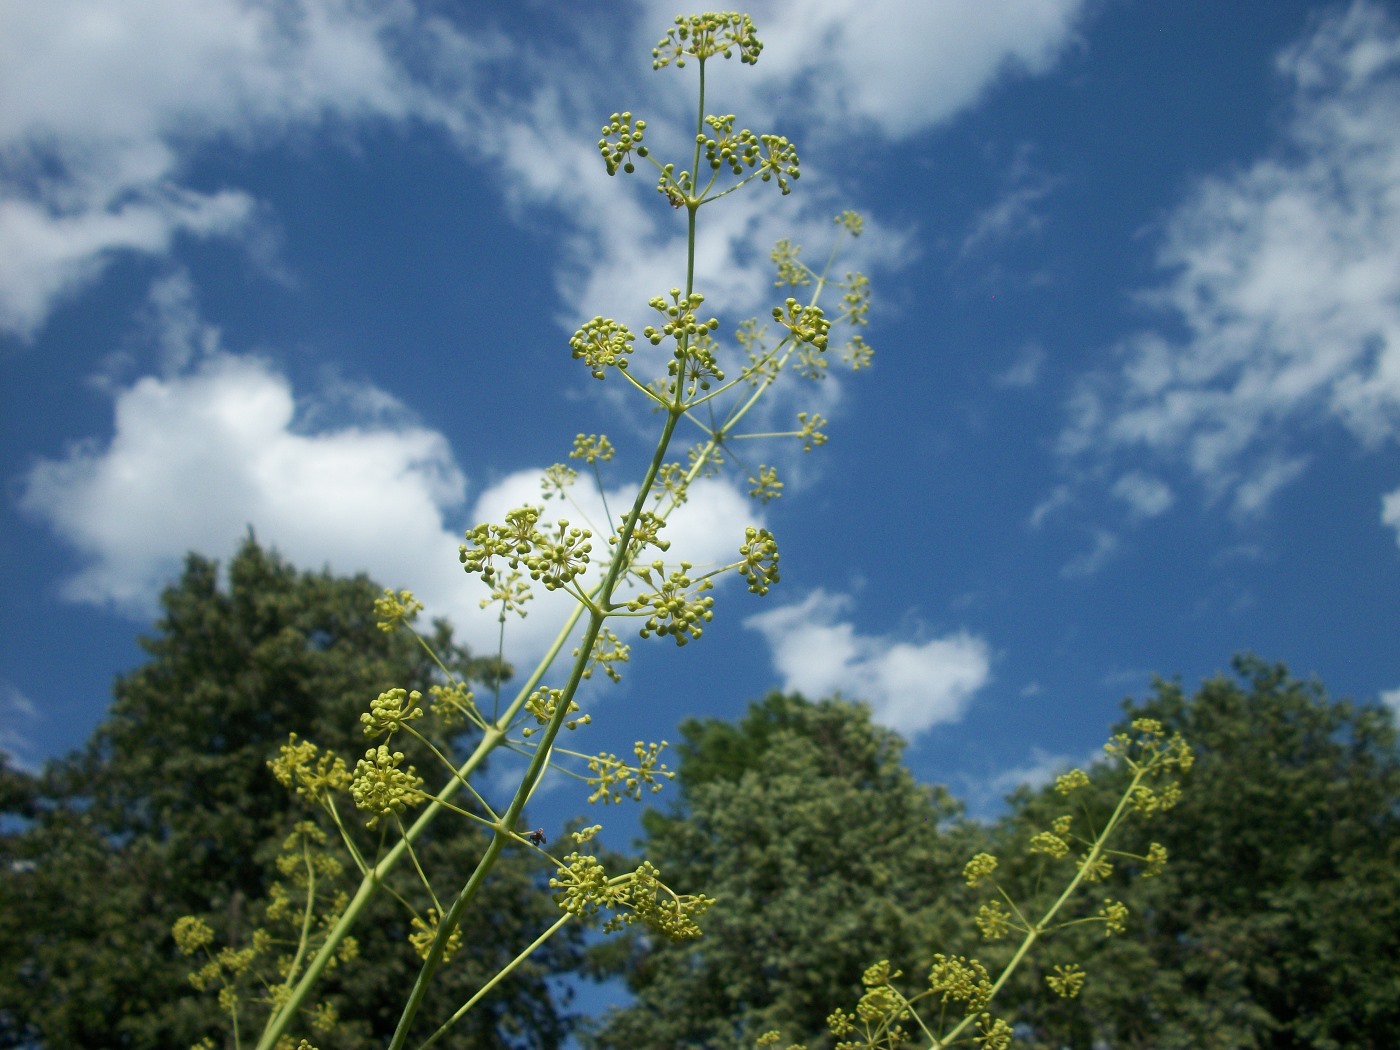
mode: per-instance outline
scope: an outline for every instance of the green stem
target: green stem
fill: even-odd
[[[431,1036],[420,1045],[419,1050],[426,1050],[435,1043],[457,1022],[550,938],[572,919],[572,915],[566,913],[522,951],[508,964],[485,984],[465,1003]]]
[[[696,239],[696,216],[701,202],[698,190],[698,175],[701,150],[700,143],[704,128],[705,71],[706,64],[704,57],[700,57],[698,61],[699,71],[699,93],[697,111],[696,140],[691,171],[691,191],[687,199],[688,234],[686,296],[690,295],[694,289]],[[676,402],[680,401],[681,382],[682,376],[678,373],[676,387]]]
[[[568,716],[570,704],[583,678],[597,637],[606,618],[612,595],[623,575],[625,559],[620,553],[626,550],[661,466],[680,414],[679,408],[668,412],[666,422],[646,474],[619,536],[618,551],[600,588],[598,605],[590,614],[567,683],[515,794],[477,865],[443,920],[413,987],[388,1050],[402,1050],[432,978],[440,964],[448,938],[481,888],[503,849],[513,838],[512,832],[548,761],[552,745]]]
[[[493,809],[468,781],[462,779],[451,762],[433,742],[419,732],[411,725],[404,725],[405,730],[426,746],[451,773],[460,780],[461,784],[490,817],[492,822],[497,818]]]
[[[314,912],[316,873],[310,855],[310,846],[303,837],[303,861],[307,871],[306,905],[304,911],[298,947],[287,974],[284,984],[291,983],[305,955],[310,938]]]

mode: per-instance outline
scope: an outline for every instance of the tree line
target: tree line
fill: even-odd
[[[374,694],[392,686],[428,691],[436,669],[409,637],[375,628],[373,581],[298,571],[249,538],[231,561],[222,587],[216,563],[193,554],[163,600],[143,665],[117,679],[109,712],[84,749],[31,774],[0,761],[0,1047],[186,1048],[207,1037],[222,1046],[224,1019],[213,997],[194,990],[170,932],[179,915],[202,915],[230,945],[259,923],[281,842],[305,812],[266,768],[290,731],[349,755],[364,750],[357,717]],[[944,788],[918,783],[903,762],[903,741],[856,702],[774,693],[754,703],[738,723],[704,718],[683,723],[674,801],[645,812],[639,854],[718,901],[699,940],[676,945],[633,931],[606,938],[556,937],[497,989],[452,1046],[559,1048],[571,1032],[587,1048],[746,1048],[770,1028],[813,1047],[833,1046],[824,1018],[859,995],[861,972],[880,958],[915,974],[938,952],[997,958],[970,920],[977,905],[960,876],[967,859],[983,849],[1011,859],[1006,876],[1032,886],[1039,872],[1022,841],[1063,806],[1048,787],[1018,790],[1000,820],[976,823]],[[1018,1045],[1036,1048],[1377,1048],[1393,1046],[1400,1022],[1400,760],[1393,717],[1381,706],[1337,700],[1278,665],[1245,655],[1190,694],[1175,680],[1156,680],[1148,697],[1125,703],[1123,723],[1150,716],[1186,738],[1198,756],[1179,805],[1150,829],[1171,857],[1161,877],[1142,881],[1119,869],[1104,887],[1130,909],[1129,935],[1107,939],[1089,927],[1063,931],[1011,990]],[[384,1045],[417,967],[402,914],[387,905],[356,930],[360,960],[329,977],[338,1020],[322,1044],[342,1050]],[[504,862],[465,941],[478,947],[456,958],[433,993],[443,1011],[465,1000],[558,914],[540,866],[521,852]],[[572,1017],[561,979],[624,978],[632,1001],[595,1019]],[[462,678],[487,685],[510,671],[473,656],[439,622],[433,644]],[[1047,994],[1044,973],[1071,961],[1090,975],[1075,999]],[[436,833],[427,850],[469,855],[473,833],[460,822]],[[1123,788],[1108,771],[1092,771],[1100,805]]]

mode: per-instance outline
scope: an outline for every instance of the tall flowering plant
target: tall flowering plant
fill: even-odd
[[[619,460],[607,435],[578,435],[565,461],[544,472],[541,500],[467,530],[459,564],[484,587],[483,607],[496,607],[503,630],[540,589],[567,594],[573,603],[542,659],[509,698],[496,686],[489,706],[452,673],[413,626],[421,605],[409,591],[386,591],[376,607],[381,629],[413,631],[442,672],[428,694],[392,687],[371,700],[361,718],[368,747],[360,756],[339,756],[293,735],[270,764],[276,777],[325,818],[299,823],[286,842],[263,926],[241,948],[216,948],[214,931],[198,917],[181,918],[174,931],[178,947],[195,960],[194,983],[219,995],[234,1046],[257,1046],[308,1049],[338,1021],[334,1007],[317,993],[322,976],[337,968],[361,965],[352,931],[372,897],[389,892],[403,904],[410,920],[408,945],[422,960],[389,1047],[432,1046],[542,944],[569,923],[601,915],[607,930],[640,923],[661,937],[696,937],[712,900],[699,890],[672,888],[648,861],[630,871],[608,872],[593,846],[599,824],[570,834],[563,851],[523,824],[525,806],[549,767],[565,768],[587,782],[590,803],[614,803],[658,790],[673,775],[661,758],[667,742],[637,742],[630,757],[565,748],[560,738],[592,721],[579,699],[580,686],[598,672],[616,682],[631,653],[623,633],[685,645],[700,639],[715,613],[715,583],[734,573],[759,597],[779,583],[777,538],[753,524],[734,535],[732,560],[702,569],[673,548],[664,531],[696,481],[727,468],[725,449],[741,439],[795,442],[806,453],[826,442],[825,421],[816,411],[798,412],[790,430],[754,432],[748,422],[785,373],[820,382],[833,358],[856,370],[871,363],[872,350],[863,338],[871,289],[863,274],[833,272],[840,243],[862,233],[862,220],[852,211],[835,217],[833,250],[820,270],[808,265],[790,241],[774,248],[775,287],[786,290],[767,323],[747,321],[726,341],[695,277],[700,213],[730,194],[771,189],[786,197],[801,174],[797,149],[786,137],[738,126],[736,115],[707,112],[707,75],[717,57],[757,63],[763,48],[750,17],[732,11],[679,17],[653,51],[653,69],[695,67],[698,90],[691,156],[663,163],[652,156],[646,121],[629,112],[613,113],[602,127],[598,149],[609,176],[653,168],[659,206],[684,214],[687,252],[677,283],[648,301],[655,318],[637,334],[615,319],[598,316],[582,321],[567,347],[594,380],[616,383],[660,416],[652,453],[640,465],[632,504],[615,519],[603,496],[606,477]],[[550,868],[560,917],[449,1016],[420,1020],[426,990],[442,966],[473,945],[463,942],[461,923],[505,850],[527,850]],[[483,846],[469,874],[431,871],[416,843],[445,815],[480,826]],[[477,781],[487,756],[504,746],[529,757],[509,797],[497,798]],[[547,500],[569,501],[582,473],[596,488],[607,518],[545,518]],[[748,493],[761,504],[780,496],[783,484],[775,467],[763,462],[747,473]],[[388,878],[399,868],[410,870],[429,906],[419,909]],[[698,427],[700,441],[678,450],[677,431],[684,419]],[[474,731],[469,754],[452,753],[465,728]],[[420,761],[442,770],[431,789]]]

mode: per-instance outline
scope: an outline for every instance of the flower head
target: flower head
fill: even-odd
[[[369,711],[360,715],[360,721],[363,725],[365,734],[372,737],[387,734],[391,735],[425,714],[419,703],[423,695],[417,690],[409,692],[401,688],[395,688],[382,693],[371,702]]]
[[[707,12],[703,14],[676,17],[673,26],[653,50],[653,69],[660,69],[671,64],[683,69],[688,57],[693,57],[702,62],[716,54],[728,59],[735,48],[739,51],[741,63],[755,64],[763,46],[756,36],[756,29],[749,15],[736,12]]]
[[[410,764],[406,769],[400,768],[406,756],[401,752],[391,752],[382,744],[365,752],[365,757],[357,762],[351,789],[352,796],[357,807],[370,813],[369,826],[375,827],[380,819],[403,812],[407,807],[419,804],[428,796],[419,788],[423,782]]]

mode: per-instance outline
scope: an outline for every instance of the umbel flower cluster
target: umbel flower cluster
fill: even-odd
[[[785,239],[772,252],[778,300],[764,318],[741,322],[730,340],[696,282],[697,221],[702,211],[731,194],[770,185],[786,197],[801,177],[798,150],[784,135],[744,127],[735,114],[706,110],[706,64],[720,58],[755,64],[763,49],[750,16],[730,11],[678,17],[653,52],[653,67],[698,74],[698,101],[686,158],[657,160],[646,120],[630,111],[615,112],[603,123],[598,150],[610,177],[651,165],[663,214],[684,220],[687,241],[683,276],[648,301],[649,321],[638,334],[618,319],[596,316],[581,322],[568,342],[569,353],[596,381],[607,381],[660,419],[653,448],[638,456],[632,479],[611,477],[627,457],[606,433],[577,433],[566,461],[545,469],[540,498],[466,530],[459,565],[484,587],[480,606],[497,610],[501,637],[493,666],[505,668],[507,625],[536,608],[537,589],[573,600],[552,646],[511,697],[499,672],[487,682],[491,696],[478,698],[414,625],[424,605],[409,590],[386,590],[374,605],[379,629],[412,633],[436,668],[436,679],[415,689],[389,683],[358,716],[369,747],[348,759],[292,735],[269,765],[275,776],[319,815],[300,831],[304,859],[278,895],[268,921],[299,914],[303,921],[286,961],[271,962],[272,933],[257,934],[248,949],[213,951],[214,931],[192,916],[175,931],[183,951],[206,956],[198,979],[225,999],[234,1035],[252,1000],[240,988],[276,988],[259,1001],[267,1016],[257,1050],[293,1047],[295,1025],[326,1033],[336,1024],[313,992],[327,970],[349,959],[350,931],[371,899],[387,890],[406,910],[407,950],[422,961],[389,1050],[404,1047],[434,975],[464,945],[462,921],[504,850],[519,850],[549,865],[560,919],[436,1029],[433,1043],[564,924],[598,918],[609,931],[640,923],[654,934],[680,940],[698,937],[711,897],[671,889],[650,862],[611,876],[592,852],[550,853],[550,835],[525,823],[524,806],[549,768],[575,776],[590,788],[589,803],[616,804],[658,791],[674,775],[661,759],[667,742],[635,741],[631,756],[563,748],[561,733],[588,729],[594,717],[579,685],[595,678],[618,682],[631,651],[621,632],[627,624],[642,641],[664,637],[679,647],[700,640],[714,617],[721,580],[736,575],[755,597],[780,583],[778,541],[761,520],[735,523],[729,554],[716,562],[673,550],[670,516],[691,500],[693,483],[732,469],[759,507],[786,491],[775,462],[750,462],[746,451],[762,440],[808,454],[828,441],[828,423],[816,410],[772,406],[806,388],[782,378],[827,382],[833,360],[857,370],[870,366],[873,352],[864,339],[871,285],[862,274],[834,272],[835,247],[821,268],[807,265],[799,245]],[[480,829],[484,846],[472,871],[433,871],[414,843],[447,813]],[[502,797],[478,784],[484,761],[498,747],[509,747],[528,760],[516,786]],[[361,881],[353,890],[323,859],[328,833],[338,836]],[[862,233],[862,219],[848,210],[834,219],[837,245]],[[571,836],[581,848],[602,829],[596,825]],[[593,498],[579,499],[579,482],[592,483]],[[608,505],[617,491],[627,492],[625,508]],[[416,886],[407,893],[390,878],[396,874]]]
[[[327,834],[311,821],[300,821],[284,842],[275,863],[280,878],[270,886],[264,925],[254,930],[243,946],[214,949],[215,930],[202,918],[186,915],[175,922],[172,932],[177,949],[195,962],[188,979],[196,990],[216,992],[221,1007],[235,1019],[247,1007],[280,1008],[289,998],[290,983],[300,972],[308,946],[325,945],[330,947],[327,971],[357,961],[359,944],[352,936],[341,936],[334,945],[328,945],[335,918],[347,905],[344,892],[335,888],[344,864],[327,849]],[[332,1002],[320,1001],[307,1010],[307,1022],[314,1032],[327,1033],[337,1025],[339,1016]],[[192,1050],[214,1050],[214,1040],[202,1040]],[[308,1041],[302,1040],[298,1047],[314,1049]]]
[[[661,882],[659,870],[645,860],[632,872],[610,878],[596,857],[575,852],[566,857],[549,884],[560,891],[554,897],[566,914],[577,916],[591,916],[605,909],[613,914],[604,924],[604,932],[612,932],[640,922],[651,931],[672,940],[681,941],[701,936],[701,930],[696,921],[716,902],[703,894],[678,895]]]

